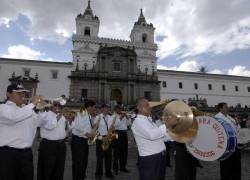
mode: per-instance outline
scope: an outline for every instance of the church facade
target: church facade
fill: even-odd
[[[98,17],[94,15],[90,5],[90,1],[88,1],[88,5],[84,13],[80,14],[76,18],[76,34],[72,36],[73,46],[72,54],[73,56],[73,65],[74,69],[69,77],[71,82],[70,87],[70,96],[78,99],[81,98],[93,99],[99,102],[106,103],[113,101],[125,104],[132,104],[136,102],[137,97],[147,97],[149,100],[160,101],[160,83],[157,76],[156,69],[156,54],[157,46],[154,42],[154,31],[155,29],[152,24],[147,23],[143,14],[142,9],[139,17],[131,31],[130,37],[130,41],[105,38],[102,38],[98,36],[100,22]]]

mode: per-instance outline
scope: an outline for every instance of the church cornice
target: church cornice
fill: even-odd
[[[80,35],[78,35],[74,34],[72,38],[73,43],[75,42],[92,43],[99,44],[103,46],[107,45],[107,46],[111,45],[112,46],[121,46],[126,48],[130,47],[131,49],[135,48],[136,49],[144,49],[156,51],[157,49],[157,44],[141,43],[134,43],[128,40],[115,39],[111,38],[97,37],[87,37]]]

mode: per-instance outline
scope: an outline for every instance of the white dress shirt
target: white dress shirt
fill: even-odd
[[[112,117],[109,115],[105,115],[105,116],[102,114],[98,115],[95,119],[95,122],[96,124],[99,118],[99,116],[101,116],[100,123],[99,121],[98,131],[100,135],[98,138],[98,139],[102,139],[102,135],[103,136],[107,135],[108,130],[110,127],[112,123]]]
[[[14,102],[8,101],[4,104],[0,104],[0,147],[5,146],[7,146],[20,149],[24,148],[28,148],[31,147],[36,133],[37,127],[44,125],[42,124],[47,124],[47,127],[54,127],[55,122],[48,122],[48,120],[45,113],[40,113],[36,114],[33,110],[34,106],[32,103],[28,105],[26,105],[22,107],[18,107]]]
[[[132,125],[132,132],[133,132],[140,156],[147,156],[159,153],[165,150],[165,145],[163,139],[167,132],[166,129],[165,125],[161,125],[159,128],[152,120],[152,118],[144,116],[145,115],[138,114]]]
[[[78,112],[74,120],[74,122],[72,126],[72,134],[73,134],[79,137],[87,138],[88,137],[84,135],[87,133],[91,133],[92,129],[92,126],[93,124],[91,115],[86,111],[87,112],[82,115]]]
[[[48,126],[48,123],[42,125],[40,129],[40,133],[42,138],[44,138],[48,140],[60,140],[65,139],[67,134],[66,131],[67,121],[64,116],[60,116],[62,117],[58,120],[57,119],[57,114],[51,111],[49,111],[45,113],[47,113],[47,117],[46,117],[48,120],[49,121],[57,122],[54,128],[50,128],[52,127]]]
[[[115,123],[115,130],[127,130],[129,125],[130,125],[130,123],[129,119],[128,119],[125,117],[118,116],[118,117]]]
[[[165,143],[166,142],[173,141],[169,135],[170,134],[166,133],[163,139]],[[155,121],[155,124],[159,127],[163,125],[164,125],[163,121],[159,119]]]

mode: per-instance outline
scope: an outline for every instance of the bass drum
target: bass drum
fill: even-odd
[[[231,124],[230,124],[224,120],[219,118],[215,119],[213,117],[207,116],[199,116],[195,117],[198,123],[198,129],[197,136],[190,142],[185,144],[189,152],[195,157],[200,160],[205,161],[223,160],[227,158],[234,152],[237,145],[237,142],[236,133],[234,129]]]

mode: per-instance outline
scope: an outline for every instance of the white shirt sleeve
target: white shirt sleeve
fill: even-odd
[[[0,108],[0,123],[8,125],[12,125],[19,122],[23,121],[29,118],[33,115],[33,110],[34,106],[31,102],[30,104],[19,108],[10,107],[3,105]]]
[[[152,141],[158,139],[163,138],[166,134],[166,129],[165,125],[161,126],[160,128],[155,125],[155,126],[150,125],[150,122],[146,122],[134,121],[134,123],[132,127],[133,132],[140,136],[144,137],[145,139],[152,140]]]
[[[45,112],[43,113],[38,113],[36,118],[37,118],[38,123],[38,127],[40,127],[44,128],[48,130],[51,130],[57,127],[58,122],[56,116],[57,115],[52,112]]]

